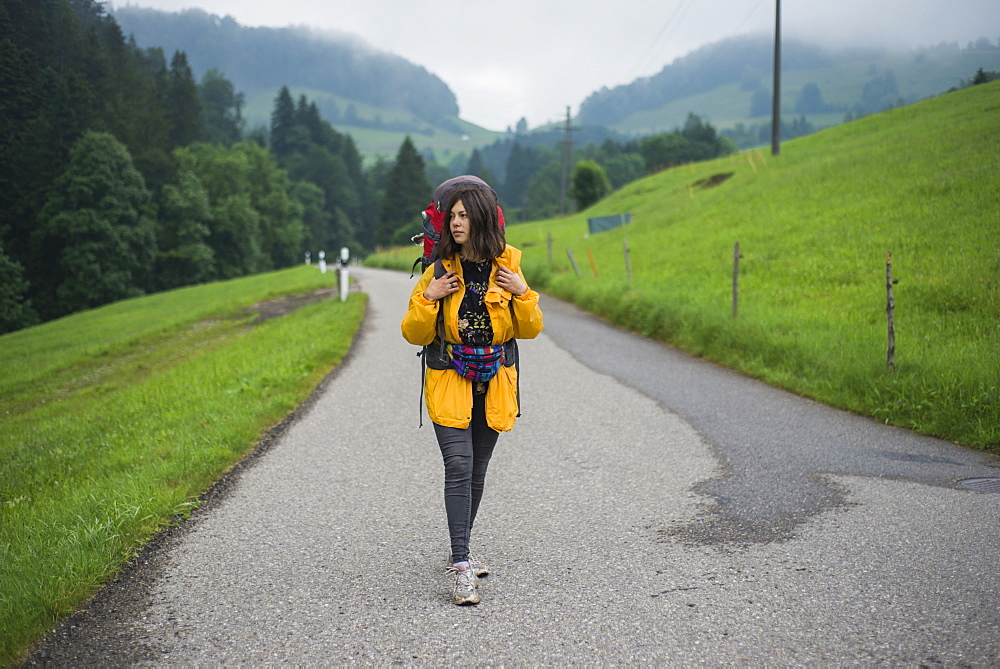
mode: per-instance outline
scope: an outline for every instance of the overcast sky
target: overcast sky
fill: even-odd
[[[574,1],[538,0],[270,0],[113,0],[108,6],[136,5],[172,11],[195,7],[220,16],[230,15],[245,26],[278,26],[301,25],[356,34],[376,48],[398,54],[440,76],[457,95],[461,118],[493,130],[502,130],[524,116],[532,127],[563,118],[569,105],[575,115],[579,104],[592,92],[656,73],[666,64],[700,46],[730,36],[749,33],[774,34],[775,0],[580,0]],[[1000,0],[786,0],[782,7],[782,35],[838,44],[857,43],[909,47],[957,41],[961,46],[985,36],[995,45],[1000,37]]]

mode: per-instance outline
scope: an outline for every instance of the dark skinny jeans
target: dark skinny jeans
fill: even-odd
[[[483,494],[487,469],[499,434],[487,425],[485,414],[485,395],[476,395],[473,399],[472,421],[469,427],[464,429],[445,427],[434,423],[435,433],[443,456],[445,473],[444,497],[451,541],[451,555],[452,563],[468,560],[471,532]]]

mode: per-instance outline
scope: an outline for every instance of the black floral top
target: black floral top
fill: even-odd
[[[492,267],[492,259],[481,262],[474,262],[461,260],[466,291],[458,312],[458,329],[462,343],[471,346],[488,346],[492,344],[493,336],[492,326],[487,308],[484,299],[489,286],[489,280]]]

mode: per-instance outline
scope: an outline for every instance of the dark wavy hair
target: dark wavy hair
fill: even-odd
[[[499,225],[498,203],[496,194],[491,188],[473,184],[459,188],[449,196],[445,211],[446,216],[441,238],[438,244],[438,257],[449,258],[459,253],[471,258],[482,259],[492,259],[501,256],[506,247],[505,232]],[[455,242],[451,232],[452,208],[461,199],[470,220],[470,230],[469,239],[464,248]]]

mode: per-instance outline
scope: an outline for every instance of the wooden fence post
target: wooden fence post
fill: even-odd
[[[891,252],[887,252],[886,259],[887,318],[888,332],[887,366],[891,369],[895,369],[895,343],[894,320],[894,304],[892,270],[892,265]]]
[[[732,279],[732,317],[736,319],[738,312],[738,306],[739,286],[738,282],[739,274],[739,261],[742,256],[740,252],[740,245],[737,241],[734,248],[733,278]]]
[[[595,279],[599,279],[598,272],[595,260],[592,253],[589,248],[586,250],[589,260]]]
[[[628,246],[627,239],[623,239],[624,255],[627,274],[627,279],[629,286],[632,282],[632,271],[630,259],[630,251]]]
[[[581,274],[573,253],[572,249],[566,249],[566,251],[572,266],[578,278]]]

